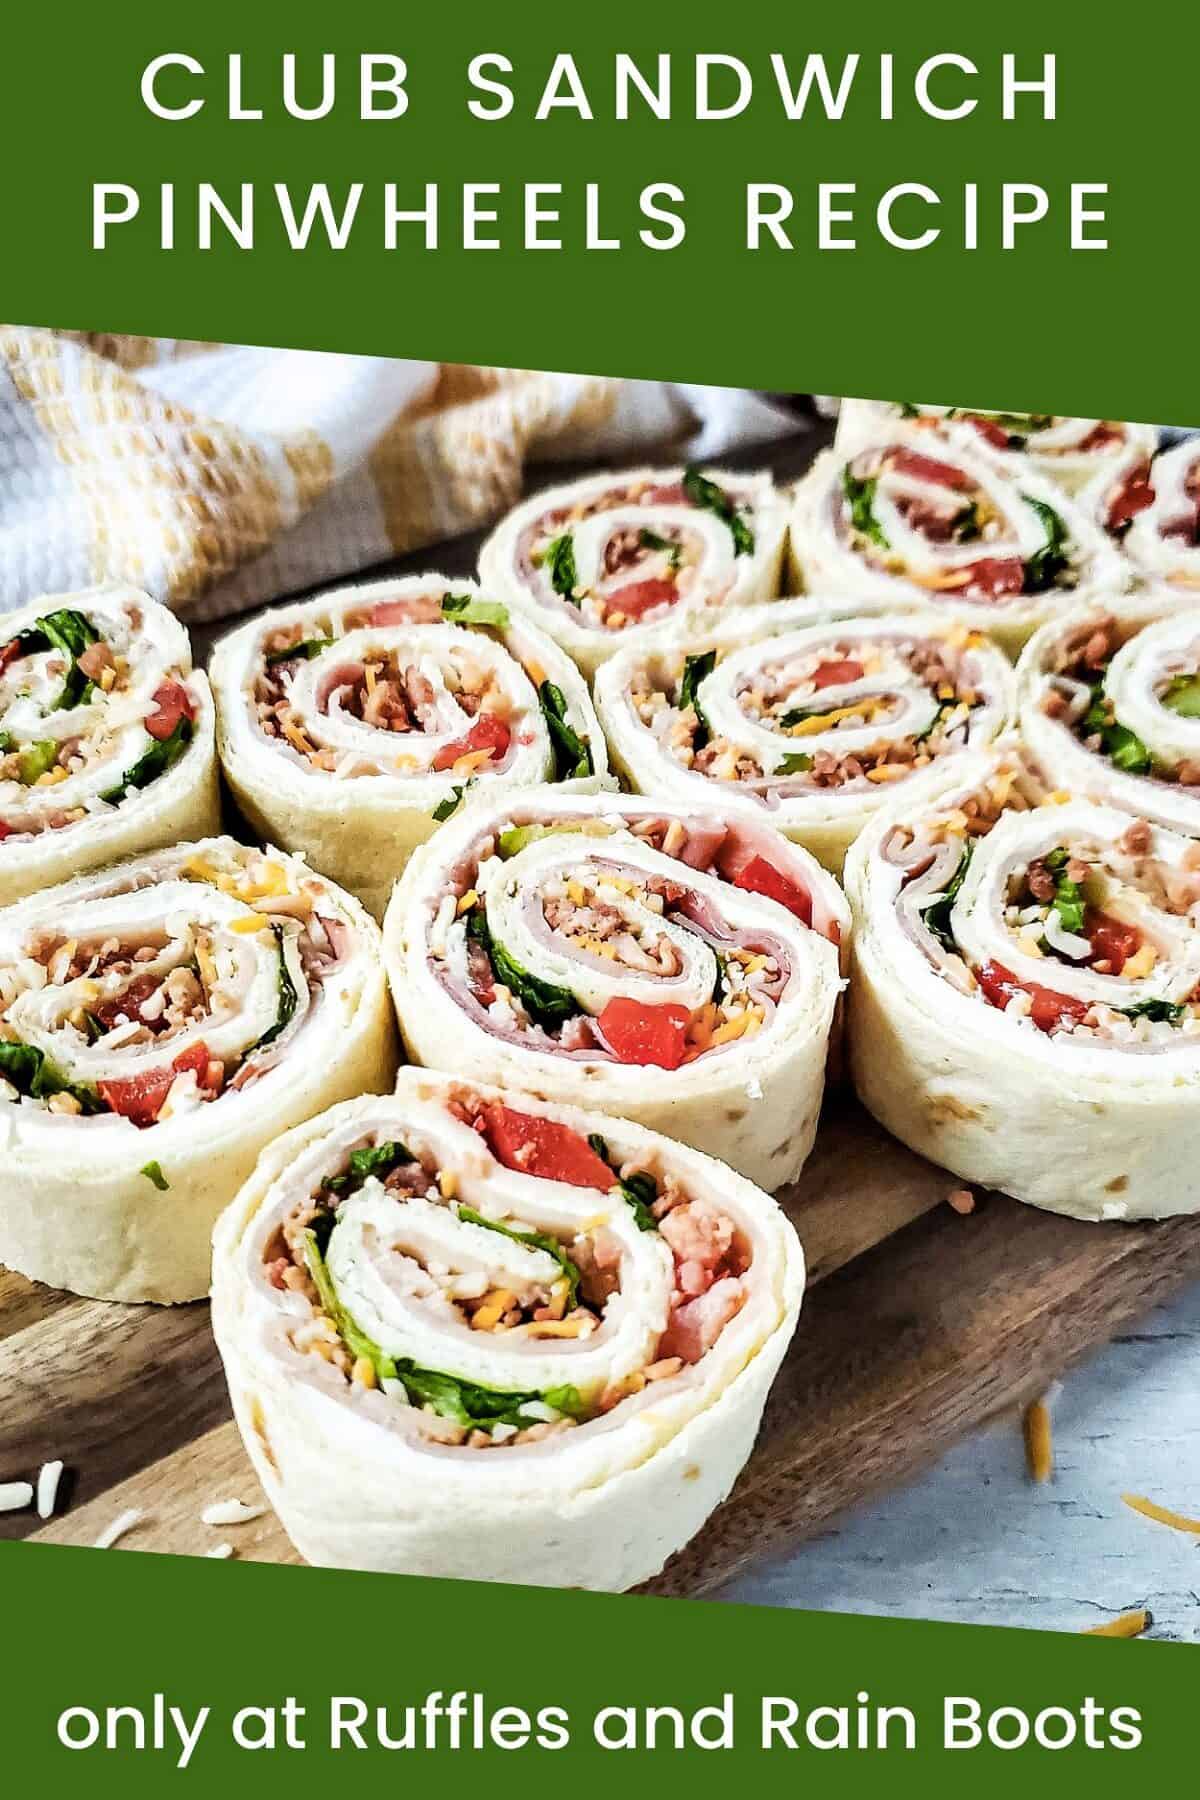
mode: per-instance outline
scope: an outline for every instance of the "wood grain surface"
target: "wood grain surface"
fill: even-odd
[[[654,1584],[652,1592],[691,1596],[716,1588],[758,1556],[778,1551],[826,1525],[848,1505],[913,1473],[986,1418],[1038,1391],[1070,1363],[1200,1271],[1200,1220],[1140,1227],[1084,1226],[986,1195],[973,1215],[963,1218],[944,1203],[952,1180],[897,1145],[848,1098],[828,1106],[816,1151],[797,1186],[781,1196],[806,1243],[811,1283],[796,1339],[774,1388],[757,1448],[730,1500]],[[132,1506],[145,1515],[125,1547],[199,1555],[227,1540],[244,1559],[298,1561],[271,1513],[245,1526],[215,1529],[200,1524],[202,1508],[219,1499],[263,1500],[231,1419],[205,1305],[161,1311],[74,1300],[4,1275],[0,1289],[0,1479],[35,1478],[40,1461],[61,1456],[74,1477],[68,1510],[45,1526],[30,1512],[0,1517],[2,1533],[45,1542],[90,1544],[117,1514]]]

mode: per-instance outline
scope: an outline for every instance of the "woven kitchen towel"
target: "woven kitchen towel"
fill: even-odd
[[[526,462],[605,456],[619,462],[658,450],[710,458],[733,446],[783,435],[797,426],[788,409],[748,392],[325,353],[0,326],[0,611],[40,595],[120,579],[142,586],[191,619],[213,619],[484,525],[518,499]]]

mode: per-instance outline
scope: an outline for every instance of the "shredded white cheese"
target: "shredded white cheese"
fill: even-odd
[[[21,1481],[0,1484],[0,1512],[11,1512],[25,1509],[32,1503],[34,1495],[32,1483]]]
[[[142,1521],[144,1514],[141,1509],[131,1508],[121,1513],[109,1524],[95,1541],[95,1547],[99,1549],[108,1549],[114,1547],[122,1538]]]
[[[261,1517],[266,1510],[263,1506],[244,1503],[236,1499],[214,1502],[201,1513],[201,1521],[204,1525],[213,1527],[237,1525],[250,1522]]]
[[[39,1472],[36,1491],[36,1504],[39,1517],[44,1520],[53,1516],[56,1508],[59,1485],[65,1467],[61,1460],[55,1460],[43,1464]]]

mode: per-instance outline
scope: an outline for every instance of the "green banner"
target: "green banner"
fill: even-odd
[[[1115,25],[1086,7],[1017,1],[983,13],[935,0],[907,16],[876,0],[833,14],[752,0],[734,9],[702,1],[653,11],[618,0],[593,15],[540,4],[414,10],[351,3],[317,15],[215,2],[183,16],[134,0],[115,21],[101,10],[53,26],[44,9],[19,8],[6,24],[4,316],[23,322],[885,397],[915,395],[1053,412],[1193,422],[1200,408],[1189,348],[1194,303],[1181,254],[1180,200],[1193,159],[1197,17],[1185,7],[1146,7]]]
[[[1097,1797],[1152,1781],[1191,1780],[1194,1740],[1190,1703],[1200,1665],[1194,1648],[1146,1643],[1133,1647],[1046,1634],[430,1581],[51,1548],[0,1546],[12,1640],[1,1708],[7,1785],[13,1792],[49,1777],[89,1792],[161,1795],[181,1780],[192,1794],[252,1782],[256,1793],[320,1794],[347,1777],[362,1788],[422,1779],[447,1794],[561,1788],[600,1793],[624,1783],[661,1788],[681,1758],[702,1793],[749,1781],[761,1795],[796,1793],[796,1782],[832,1780],[835,1792],[1009,1793],[1013,1784],[1084,1781]]]

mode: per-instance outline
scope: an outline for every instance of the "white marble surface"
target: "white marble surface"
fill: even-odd
[[[1131,1491],[1200,1520],[1200,1287],[1159,1311],[1074,1372],[1053,1399],[1056,1478],[1040,1488],[1027,1479],[1019,1421],[1002,1421],[959,1445],[921,1480],[847,1516],[839,1527],[722,1589],[721,1598],[806,1608],[1078,1631],[1129,1608],[1150,1607],[1155,1637],[1200,1642],[1200,1539],[1151,1522],[1123,1505],[1121,1495]]]

